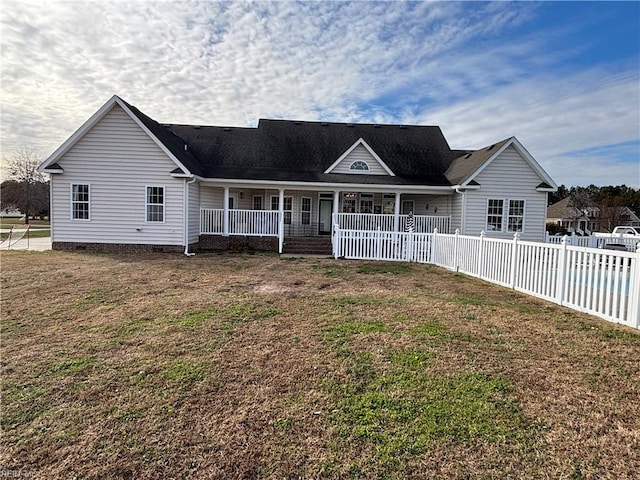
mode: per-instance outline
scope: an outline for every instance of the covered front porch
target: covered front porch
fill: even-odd
[[[409,214],[413,214],[414,232],[432,232],[436,227],[439,232],[449,233],[451,226],[451,194],[434,195],[397,192],[353,191],[316,191],[292,189],[214,187],[203,185],[200,189],[200,235],[274,237],[278,239],[278,250],[282,252],[286,237],[330,237],[334,224],[344,229],[395,231],[406,231]]]

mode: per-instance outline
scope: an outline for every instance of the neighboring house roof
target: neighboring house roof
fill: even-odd
[[[571,197],[567,197],[551,205],[547,209],[547,219],[553,219],[576,220],[582,218],[582,217],[587,218],[583,211],[578,209],[573,206],[571,201]]]
[[[224,179],[334,183],[347,184],[416,185],[440,187],[462,186],[474,188],[480,186],[473,178],[509,145],[513,145],[538,173],[543,183],[550,189],[557,188],[553,181],[514,137],[477,151],[452,150],[438,126],[385,125],[260,119],[257,128],[160,124],[115,95],[41,165],[41,169],[50,173],[61,173],[62,169],[56,162],[94,125],[116,104],[123,108],[176,164],[177,168],[170,173],[175,176],[192,175],[210,179]],[[333,173],[333,169],[356,145],[363,145],[388,175],[360,173]]]

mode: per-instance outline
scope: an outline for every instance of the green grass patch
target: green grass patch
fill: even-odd
[[[83,372],[88,369],[93,367],[95,364],[95,359],[91,358],[70,358],[54,364],[50,369],[50,373],[55,376],[68,376],[77,374]]]
[[[173,382],[177,383],[181,386],[188,389],[193,387],[196,383],[205,379],[206,373],[205,367],[201,362],[178,360],[174,360],[173,362],[161,371],[160,375],[164,378]]]
[[[448,330],[444,325],[436,320],[431,320],[427,323],[426,323],[412,327],[409,331],[410,334],[416,336],[421,336],[442,337],[446,335]]]
[[[368,263],[361,265],[357,268],[357,273],[364,274],[390,274],[397,275],[406,274],[412,272],[412,266],[406,263],[392,262],[377,262],[375,263]]]
[[[386,333],[391,331],[384,322],[376,320],[371,321],[361,320],[354,320],[334,324],[323,329],[322,340],[329,343],[344,343],[350,340],[353,335],[369,334],[374,333]]]
[[[346,270],[342,265],[327,263],[319,265],[314,265],[311,267],[313,270],[322,272],[326,277],[333,278],[344,278],[346,275]]]
[[[447,377],[436,377],[425,374],[423,369],[431,357],[429,353],[415,350],[389,352],[390,369],[372,372],[369,367],[367,376],[350,377],[347,383],[329,385],[337,404],[330,421],[344,442],[344,448],[353,443],[372,450],[377,466],[377,471],[383,478],[402,474],[406,460],[422,453],[437,442],[450,441],[467,443],[476,441],[509,442],[521,445],[532,439],[536,431],[526,420],[507,380],[499,376],[476,373]],[[356,464],[366,477],[367,463]]]

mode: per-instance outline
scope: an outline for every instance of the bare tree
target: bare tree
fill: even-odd
[[[24,146],[7,158],[3,159],[4,167],[9,180],[3,183],[7,188],[2,188],[2,203],[5,207],[9,205],[16,207],[25,215],[25,224],[29,224],[29,217],[40,213],[43,209],[48,211],[48,188],[44,188],[47,183],[46,175],[38,171],[38,167],[41,162],[42,154],[34,148]]]
[[[623,218],[627,210],[624,199],[620,196],[608,196],[603,198],[599,203],[599,218],[601,230],[603,229],[607,232],[612,232],[615,227],[623,224]]]

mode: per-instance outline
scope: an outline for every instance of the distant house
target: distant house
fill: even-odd
[[[589,213],[573,206],[571,197],[567,197],[551,205],[547,209],[547,223],[558,225],[563,230],[571,234],[585,235],[589,232],[597,229],[593,219],[586,214]],[[593,214],[593,209],[590,210]]]
[[[20,219],[24,218],[24,214],[22,213],[18,210],[13,208],[8,207],[1,210],[0,211],[0,218],[9,219]]]
[[[594,232],[611,232],[617,225],[630,226],[636,226],[640,225],[640,219],[629,207],[608,207],[604,209],[594,204],[580,209],[573,206],[571,197],[567,197],[551,205],[547,209],[547,223],[558,225],[563,230],[570,234],[588,235]]]
[[[514,136],[475,151],[452,150],[438,126],[381,125],[260,119],[257,128],[160,124],[117,96],[111,98],[41,165],[40,170],[51,174],[51,218],[53,248],[139,251],[228,248],[240,245],[283,251],[297,248],[306,242],[320,247],[330,241],[333,227],[403,231],[408,215],[413,213],[416,231],[447,231],[478,235],[482,230],[495,237],[511,238],[516,231],[526,240],[543,240],[545,230],[547,195],[558,186]]]

